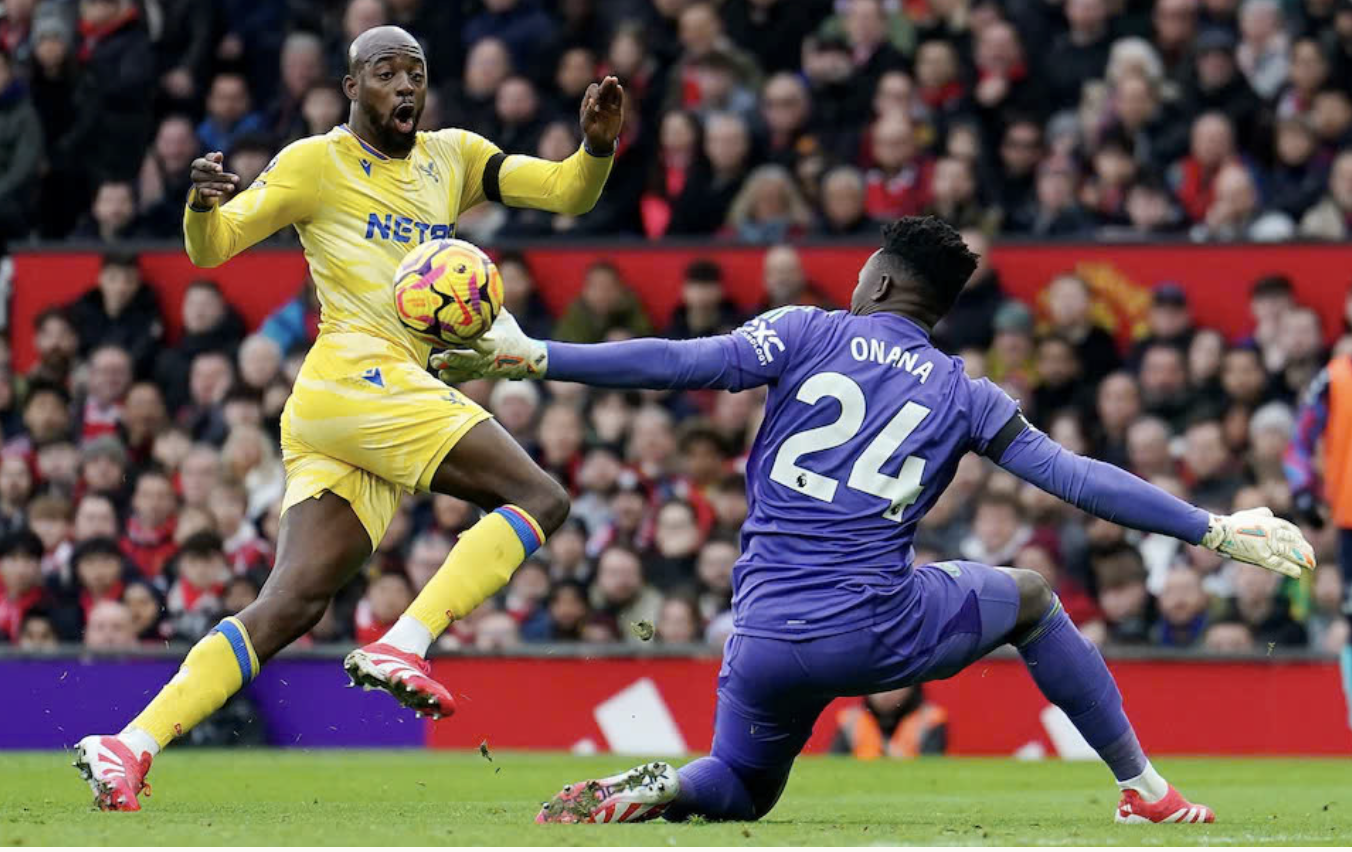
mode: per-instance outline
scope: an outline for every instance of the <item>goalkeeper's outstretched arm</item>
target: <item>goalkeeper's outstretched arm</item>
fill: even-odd
[[[1015,415],[987,446],[986,454],[1004,469],[1095,516],[1134,529],[1163,534],[1222,553],[1229,557],[1294,577],[1315,567],[1314,551],[1295,526],[1264,509],[1242,511],[1229,516],[1214,516],[1115,466],[1074,454],[1031,426],[1019,415]]]

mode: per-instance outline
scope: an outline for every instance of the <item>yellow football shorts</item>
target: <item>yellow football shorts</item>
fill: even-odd
[[[371,335],[343,332],[321,334],[306,358],[281,420],[281,446],[286,472],[286,490],[281,511],[329,490],[348,501],[365,527],[375,547],[382,538],[405,491],[427,491],[437,467],[452,447],[474,426],[492,415],[427,372],[397,345]]]

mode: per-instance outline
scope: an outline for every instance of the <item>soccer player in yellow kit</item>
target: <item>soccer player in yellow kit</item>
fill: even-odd
[[[196,266],[215,267],[283,227],[297,227],[321,304],[320,334],[305,361],[282,418],[282,448],[288,476],[275,566],[258,599],[235,617],[226,618],[191,650],[177,674],[119,736],[86,736],[77,746],[76,763],[104,809],[135,810],[151,760],[160,749],[204,719],[256,675],[261,664],[317,624],[334,594],[371,555],[406,491],[434,491],[470,500],[489,512],[458,541],[445,563],[394,627],[378,642],[350,653],[344,665],[355,684],[387,690],[404,705],[439,718],[455,710],[450,691],[429,676],[425,652],[436,636],[506,584],[512,573],[566,518],[570,501],[561,486],[538,467],[488,413],[426,372],[429,348],[404,332],[396,317],[391,290],[394,270],[413,245],[454,235],[457,216],[484,200],[577,215],[592,209],[607,179],[623,117],[623,92],[614,77],[590,87],[580,107],[584,146],[562,163],[504,154],[487,139],[459,129],[417,133],[426,93],[426,61],[417,40],[396,26],[363,32],[351,45],[344,91],[352,102],[348,124],[287,146],[250,187],[235,194],[237,177],[223,171],[219,152],[196,161],[184,223],[186,250]]]

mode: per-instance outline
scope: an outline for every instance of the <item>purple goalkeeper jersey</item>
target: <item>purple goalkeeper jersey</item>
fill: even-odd
[[[770,387],[764,417],[746,466],[749,514],[742,531],[743,552],[734,572],[734,610],[738,632],[775,637],[812,637],[863,627],[907,605],[914,592],[911,573],[915,527],[953,478],[959,459],[970,450],[980,451],[1017,412],[1016,404],[990,381],[968,379],[960,361],[933,347],[924,328],[891,312],[861,316],[793,306],[769,312],[750,321],[728,338],[742,375],[765,377]]]
[[[1201,542],[1211,517],[1205,512],[1113,466],[1069,452],[1024,421],[1012,399],[989,381],[968,379],[960,362],[933,347],[924,328],[892,312],[862,316],[793,306],[764,313],[729,335],[680,341],[645,339],[590,345],[549,342],[548,377],[608,387],[742,389],[769,385],[765,416],[749,457],[747,474],[749,509],[733,579],[735,624],[739,633],[775,638],[807,638],[830,635],[904,617],[918,605],[919,588],[911,571],[915,527],[950,482],[960,459],[969,449],[986,455],[1007,470],[1091,514],[1136,529],[1167,534],[1192,543]]]

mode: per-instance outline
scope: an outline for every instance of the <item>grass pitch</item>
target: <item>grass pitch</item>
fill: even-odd
[[[623,769],[638,761],[627,758],[501,752],[490,763],[478,754],[415,752],[194,751],[176,748],[160,758],[150,776],[155,790],[140,814],[104,814],[93,809],[87,787],[61,753],[0,753],[0,844],[15,845],[596,845],[910,844],[1035,845],[1352,844],[1352,760],[1166,760],[1159,767],[1181,790],[1216,809],[1219,821],[1211,826],[1117,826],[1111,822],[1117,794],[1100,764],[967,759],[859,763],[845,758],[809,757],[799,761],[782,800],[765,821],[743,824],[665,823],[613,826],[537,826],[531,821],[541,802],[565,783]]]

